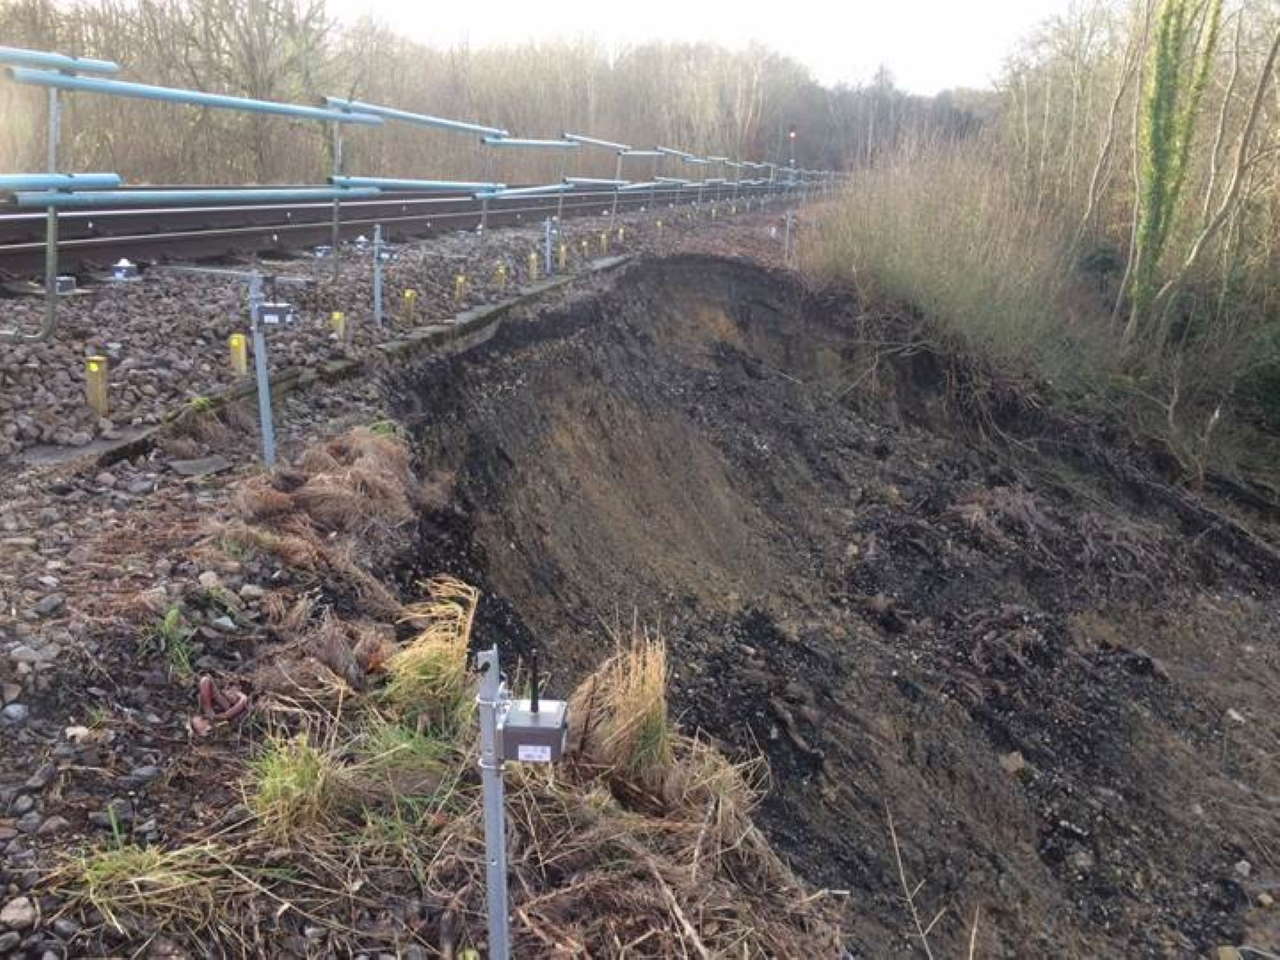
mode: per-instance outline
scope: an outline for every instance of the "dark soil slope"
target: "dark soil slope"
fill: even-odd
[[[1113,452],[1097,456],[1070,442],[1060,460],[1028,456],[1021,462],[976,449],[940,423],[937,386],[925,364],[888,366],[850,391],[854,356],[866,356],[853,303],[812,298],[787,279],[739,262],[687,257],[638,263],[610,291],[504,329],[487,345],[425,367],[389,387],[415,434],[437,505],[423,520],[419,574],[447,570],[483,583],[489,595],[483,641],[541,646],[560,690],[611,649],[610,627],[636,619],[660,627],[672,645],[680,720],[736,750],[766,754],[773,781],[760,816],[774,842],[806,878],[847,898],[851,954],[874,958],[919,949],[890,832],[891,820],[916,909],[937,955],[966,955],[977,911],[977,956],[1194,956],[1237,944],[1280,950],[1277,908],[1266,906],[1280,881],[1280,665],[1275,550],[1205,506],[1167,489]]]

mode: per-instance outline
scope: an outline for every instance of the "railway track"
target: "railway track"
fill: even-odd
[[[102,267],[122,257],[142,261],[184,260],[261,252],[288,253],[330,242],[333,204],[323,201],[298,204],[234,204],[193,207],[134,207],[117,209],[64,211],[59,214],[59,265],[65,273]],[[375,224],[381,224],[389,239],[402,240],[446,232],[475,230],[481,220],[481,202],[455,193],[388,192],[373,199],[344,201],[340,209],[340,232],[343,239],[370,234]],[[0,212],[0,273],[11,279],[33,277],[42,270],[45,247],[45,215],[43,211]],[[487,218],[489,228],[539,222],[557,211],[556,194],[490,199]],[[621,193],[617,207],[621,213],[650,207],[693,203],[698,198],[696,189],[661,189],[655,193]],[[563,214],[567,218],[608,213],[615,197],[611,190],[583,189],[564,194]],[[738,200],[769,194],[770,187],[742,187]],[[717,199],[730,202],[733,191],[723,188]],[[718,197],[709,187],[702,192],[705,203]]]

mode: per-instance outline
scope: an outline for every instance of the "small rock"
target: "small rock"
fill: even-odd
[[[63,817],[55,815],[46,819],[41,823],[36,831],[37,835],[42,836],[47,836],[63,832],[70,827],[70,821]]]
[[[53,780],[57,772],[54,764],[46,763],[37,769],[24,784],[24,788],[29,791],[36,792],[43,791]]]
[[[1257,900],[1258,903],[1261,907],[1268,908],[1272,907],[1275,903],[1274,897],[1270,894],[1266,892],[1263,892],[1258,895]]]
[[[1233,708],[1227,709],[1227,717],[1237,724],[1244,724],[1246,721],[1245,717]]]
[[[150,960],[188,960],[190,955],[177,943],[165,937],[161,936],[154,939],[147,955]]]
[[[212,627],[222,632],[227,633],[236,632],[237,626],[234,620],[228,616],[224,615],[214,619],[209,623]]]
[[[65,604],[65,595],[58,593],[54,593],[46,596],[37,602],[33,608],[36,614],[43,617],[48,617],[59,611]]]
[[[117,479],[113,474],[108,471],[101,471],[95,478],[95,483],[103,487],[112,488],[118,483]]]
[[[50,658],[43,650],[38,650],[26,644],[20,644],[9,650],[9,659],[15,663],[36,663]]]
[[[55,933],[60,936],[68,939],[75,936],[81,929],[80,924],[68,917],[60,917],[52,923],[52,927]]]
[[[141,479],[130,482],[126,489],[129,494],[138,495],[143,495],[151,492],[154,488],[155,484],[153,480],[149,479]]]
[[[65,727],[64,734],[65,738],[73,743],[78,745],[92,742],[100,738],[95,730],[88,727],[77,725]]]
[[[5,683],[0,688],[0,704],[6,704],[15,701],[21,696],[22,690],[21,685],[12,683]]]
[[[0,710],[0,725],[17,725],[25,722],[29,715],[29,708],[23,704],[14,702],[10,703]]]
[[[29,834],[33,834],[37,832],[41,825],[42,817],[38,811],[32,810],[19,818],[15,825],[18,830],[22,833]]]
[[[266,591],[262,587],[255,584],[247,584],[240,588],[239,595],[243,600],[250,601],[255,601],[263,598]]]
[[[5,954],[13,950],[17,947],[21,940],[21,935],[15,931],[11,931],[0,935],[0,955]]]
[[[217,572],[210,570],[205,570],[200,573],[197,579],[200,586],[207,590],[212,590],[221,586],[221,581]]]
[[[12,814],[19,816],[23,815],[35,808],[35,801],[33,797],[28,794],[22,794],[13,800],[10,809]]]
[[[133,827],[133,833],[141,835],[150,835],[158,832],[158,820],[155,818],[151,818]]]
[[[95,825],[108,829],[112,829],[131,822],[134,818],[133,804],[128,799],[118,798],[111,801],[104,810],[91,813],[88,819]]]
[[[1243,960],[1241,953],[1235,946],[1219,946],[1215,952],[1215,960]]]
[[[25,930],[34,925],[37,915],[36,906],[30,898],[20,897],[8,902],[0,911],[0,923],[14,930]]]
[[[190,460],[178,460],[170,461],[169,466],[174,472],[186,477],[201,477],[229,469],[232,465],[227,459],[219,455],[214,455],[207,457]]]
[[[160,775],[160,767],[152,765],[146,765],[135,768],[126,776],[120,778],[121,785],[126,789],[133,789],[141,786],[153,780]]]
[[[1014,776],[1026,768],[1026,762],[1019,750],[1000,756],[1000,764],[1005,771]]]
[[[1252,871],[1252,864],[1247,860],[1242,859],[1235,864],[1234,867],[1235,872],[1242,878],[1248,878]]]

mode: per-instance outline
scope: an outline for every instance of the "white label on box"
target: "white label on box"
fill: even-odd
[[[547,745],[518,744],[517,757],[518,762],[551,763],[551,747]]]

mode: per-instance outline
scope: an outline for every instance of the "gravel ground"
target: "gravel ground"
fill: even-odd
[[[48,343],[0,345],[0,468],[13,455],[42,446],[80,448],[99,438],[114,439],[123,430],[155,424],[181,403],[225,389],[236,380],[228,359],[227,337],[247,330],[247,285],[232,279],[148,270],[138,283],[90,285],[61,303],[58,334]],[[303,259],[261,262],[262,270],[315,279],[306,287],[280,285],[277,297],[269,288],[268,297],[294,303],[296,322],[270,333],[269,365],[273,370],[313,367],[355,353],[421,325],[447,321],[462,309],[505,298],[516,286],[529,280],[529,253],[542,250],[541,225],[491,231],[483,244],[471,234],[455,234],[397,247],[385,273],[386,322],[381,330],[373,325],[371,253],[348,247],[337,283],[325,262]],[[607,216],[566,221],[567,268],[573,271],[585,261],[605,254],[600,235],[608,233],[608,254],[669,251],[700,230],[715,235],[730,229],[723,204],[718,221],[692,220],[687,209],[668,211],[662,231],[649,214],[621,214],[612,230]],[[92,354],[109,358],[110,418],[100,420],[84,402],[84,362]],[[44,303],[36,297],[0,300],[3,325],[31,328],[39,323]],[[348,341],[341,344],[332,333],[329,317],[337,309],[347,315]],[[468,277],[463,297],[455,296],[455,277],[461,273]],[[405,308],[404,291],[411,289],[418,294],[412,311]],[[783,209],[779,204],[762,215],[780,222]],[[505,283],[498,278],[498,265],[506,267]],[[247,270],[250,261],[226,265]]]

